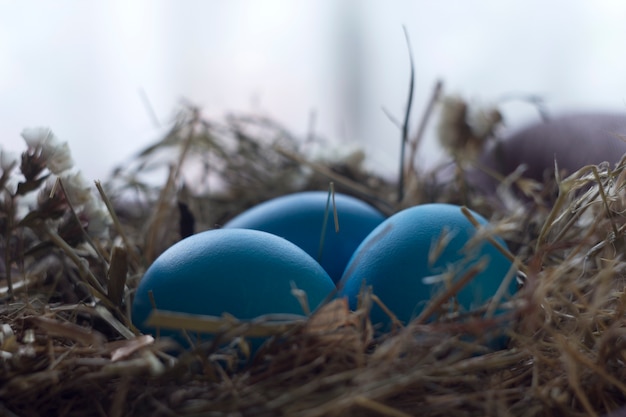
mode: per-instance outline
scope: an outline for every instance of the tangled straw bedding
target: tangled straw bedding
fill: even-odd
[[[520,178],[508,178],[521,192],[503,185],[496,196],[478,195],[463,185],[462,173],[455,183],[436,189],[427,173],[411,178],[408,195],[400,205],[394,202],[394,185],[362,169],[358,152],[335,161],[311,161],[300,143],[271,121],[251,118],[231,118],[223,126],[205,121],[196,110],[185,112],[163,140],[140,155],[91,196],[107,203],[111,217],[107,236],[90,235],[90,213],[70,198],[66,181],[56,182],[40,149],[29,147],[18,168],[8,171],[23,184],[20,192],[8,186],[9,178],[3,178],[2,239],[3,270],[0,339],[0,416],[301,416],[599,416],[616,413],[626,404],[626,305],[624,248],[626,163],[585,167],[566,178],[539,185]],[[228,316],[203,319],[203,325],[220,329],[222,345],[204,345],[172,357],[172,342],[137,334],[128,317],[130,299],[143,272],[158,254],[190,230],[211,228],[244,209],[276,195],[307,189],[327,189],[331,179],[339,190],[365,199],[388,213],[409,205],[432,201],[461,203],[492,218],[491,230],[506,239],[525,278],[523,286],[498,319],[463,320],[451,316],[431,323],[412,323],[388,335],[378,335],[368,321],[368,310],[376,295],[364,292],[364,301],[358,311],[350,311],[342,300],[330,302],[304,321],[265,316],[249,324]],[[491,352],[465,335],[478,335],[505,324],[511,340],[508,349]],[[251,361],[245,361],[248,348],[243,334],[276,334]],[[150,167],[165,169],[165,181],[155,187],[140,176]],[[19,210],[23,197],[40,192],[26,213]],[[163,161],[156,155],[163,149],[176,149],[176,158]],[[212,185],[197,178],[216,178]],[[42,168],[33,175],[35,162]]]

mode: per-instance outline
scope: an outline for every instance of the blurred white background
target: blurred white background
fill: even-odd
[[[584,109],[626,110],[626,59],[623,42],[626,37],[626,1],[536,0],[505,2],[497,0],[395,0],[248,0],[212,1],[118,0],[84,1],[0,0],[0,145],[20,153],[24,148],[19,134],[24,127],[50,126],[61,140],[68,140],[77,164],[90,179],[105,179],[113,166],[126,160],[164,132],[155,125],[139,93],[144,91],[161,123],[168,123],[183,98],[202,107],[208,117],[219,118],[227,112],[250,112],[273,117],[301,136],[308,132],[311,113],[315,113],[315,131],[336,143],[361,143],[369,153],[369,167],[395,174],[399,148],[399,132],[380,109],[385,106],[396,118],[403,119],[409,76],[409,61],[402,25],[408,28],[415,60],[416,80],[412,126],[414,130],[437,78],[444,80],[446,90],[486,105],[510,93],[541,94],[551,112]],[[511,126],[537,117],[529,105],[511,102],[503,107]],[[420,162],[429,166],[440,157],[431,131],[421,151]]]

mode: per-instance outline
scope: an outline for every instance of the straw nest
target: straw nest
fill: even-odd
[[[223,124],[204,120],[196,109],[185,110],[164,138],[121,168],[95,193],[83,184],[50,131],[35,141],[32,132],[24,133],[29,145],[18,164],[3,163],[1,219],[0,414],[7,416],[342,416],[597,416],[617,412],[626,401],[626,295],[624,291],[625,163],[585,167],[569,177],[538,185],[521,178],[508,178],[496,196],[480,196],[464,185],[462,173],[452,184],[436,187],[429,174],[412,172],[405,186],[406,197],[398,204],[395,184],[362,169],[363,155],[357,151],[332,159],[310,159],[312,143],[300,142],[272,121],[249,117],[229,117]],[[491,217],[491,230],[506,239],[525,278],[522,287],[498,318],[466,320],[444,316],[434,322],[414,322],[387,335],[377,335],[368,320],[368,309],[377,297],[366,292],[360,309],[351,312],[343,301],[332,301],[302,321],[265,317],[245,323],[228,316],[202,319],[161,315],[161,322],[215,330],[221,341],[172,356],[173,341],[138,334],[128,317],[133,291],[146,268],[167,247],[187,234],[218,226],[243,209],[277,195],[308,189],[328,189],[331,180],[339,190],[363,198],[389,214],[405,206],[434,201],[460,203]],[[508,349],[491,352],[469,337],[504,325],[510,337]],[[281,341],[271,337],[254,358],[247,360],[249,334],[280,335]],[[521,193],[505,185],[515,183]]]

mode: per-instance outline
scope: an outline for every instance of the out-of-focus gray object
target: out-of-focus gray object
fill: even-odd
[[[526,168],[521,176],[542,182],[547,175],[554,176],[554,161],[556,160],[560,170],[569,175],[585,165],[597,164],[607,161],[612,165],[618,162],[626,151],[626,111],[622,113],[585,113],[564,115],[517,130],[491,143],[479,156],[478,165],[491,169],[504,176],[511,174],[523,163]],[[489,194],[494,193],[499,182],[481,170],[472,167],[467,173],[466,178],[471,185]]]

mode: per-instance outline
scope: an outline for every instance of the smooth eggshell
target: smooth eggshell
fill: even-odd
[[[297,245],[318,261],[336,283],[340,279],[348,262],[355,250],[365,237],[385,219],[384,215],[367,203],[347,195],[336,193],[335,198],[339,228],[339,232],[335,233],[335,228],[331,203],[321,259],[317,259],[328,197],[328,192],[311,192],[302,192],[276,198],[260,204],[242,213],[225,224],[223,228],[240,228],[262,230],[282,237]]]
[[[166,250],[149,268],[139,283],[132,306],[132,318],[135,325],[144,332],[154,333],[155,329],[147,327],[144,323],[152,309],[148,293],[152,291],[158,309],[194,314],[219,316],[227,312],[240,319],[250,319],[261,315],[275,313],[304,314],[301,305],[292,294],[292,285],[306,292],[310,308],[314,310],[335,288],[334,283],[320,265],[300,248],[284,239],[268,233],[253,230],[225,229],[207,231],[188,237]],[[160,332],[183,340],[179,332]]]
[[[454,279],[458,279],[467,268],[482,258],[488,259],[488,266],[457,294],[457,301],[467,311],[483,303],[493,296],[511,267],[511,263],[490,243],[485,242],[466,256],[463,250],[464,244],[475,234],[475,228],[463,214],[458,206],[446,204],[425,204],[406,209],[393,215],[375,229],[361,244],[350,261],[340,284],[339,296],[348,298],[351,308],[356,308],[358,296],[363,283],[372,286],[373,291],[382,301],[404,324],[419,314],[432,297],[443,289],[443,283],[431,284],[424,282],[424,278],[435,276],[450,270],[458,271]],[[439,257],[433,265],[429,265],[429,254],[434,243],[438,241],[444,230],[447,230],[451,239]],[[379,308],[374,305],[371,315],[373,323],[389,324],[389,317]],[[479,215],[471,212],[480,223],[485,224],[486,220]],[[511,281],[510,293],[515,290],[515,280]]]

